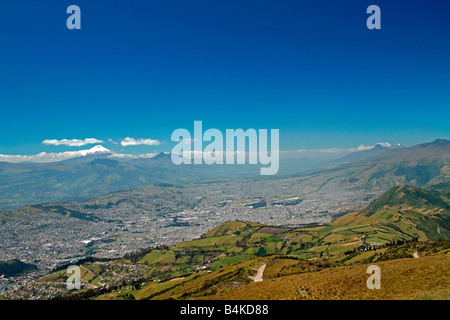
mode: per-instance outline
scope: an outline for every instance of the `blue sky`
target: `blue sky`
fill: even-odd
[[[450,117],[450,1],[440,1],[269,1],[265,0],[189,1],[84,1],[36,1],[6,0],[0,6],[0,154],[29,154],[83,149],[87,147],[52,146],[41,144],[44,139],[78,139],[93,138],[105,141],[103,145],[118,152],[133,153],[167,151],[171,150],[170,135],[177,128],[193,129],[193,120],[202,120],[204,129],[255,128],[280,129],[280,146],[282,150],[337,148],[348,148],[380,142],[402,143],[407,146],[440,138],[450,139],[449,121]],[[381,7],[381,30],[368,30],[366,8],[373,3]],[[66,9],[71,3],[81,7],[81,30],[68,30]],[[127,137],[162,141],[161,145],[130,146],[124,147],[107,142],[109,138],[117,142]]]

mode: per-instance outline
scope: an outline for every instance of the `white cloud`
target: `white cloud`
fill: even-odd
[[[86,145],[90,144],[94,144],[103,143],[104,141],[93,138],[87,138],[85,139],[64,139],[60,140],[54,139],[46,139],[41,142],[45,145],[53,145],[57,146],[60,145],[64,145],[72,147],[77,147]]]
[[[127,159],[141,159],[152,158],[158,154],[160,153],[156,153],[138,154],[137,155],[131,154],[127,154],[113,153],[110,157],[114,158]]]
[[[158,140],[150,139],[142,139],[144,138],[137,139],[126,137],[120,143],[121,145],[125,147],[128,146],[147,145],[152,146],[159,145],[162,143]]]
[[[96,154],[109,154],[112,152],[100,145],[97,145],[90,149],[74,151],[68,151],[57,153],[49,153],[43,152],[33,155],[8,155],[0,154],[0,161],[13,163],[28,162],[45,163],[61,161],[73,158]]]
[[[91,155],[103,155],[109,158],[128,159],[145,159],[152,158],[160,153],[132,154],[128,154],[116,153],[100,145],[97,145],[92,148],[84,150],[72,151],[68,151],[57,153],[50,153],[42,152],[37,154],[31,155],[8,155],[0,154],[0,162],[19,163],[27,162],[38,163],[46,163],[57,162],[79,157]]]
[[[351,148],[348,150],[353,151],[363,151],[373,149],[376,145],[380,145],[380,146],[389,148],[393,146],[390,143],[386,142],[380,142],[375,144],[371,146],[369,146],[361,145],[356,148]]]

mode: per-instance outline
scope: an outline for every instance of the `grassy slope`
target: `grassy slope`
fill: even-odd
[[[118,294],[106,294],[97,298],[102,299],[120,298],[125,292],[133,294],[138,299],[299,299],[401,299],[450,298],[450,241],[428,241],[424,242],[412,242],[375,251],[375,256],[380,255],[376,263],[382,270],[382,290],[369,291],[365,284],[368,276],[365,272],[368,264],[359,264],[350,266],[324,259],[298,259],[276,255],[253,258],[208,272],[204,271],[163,282],[153,282],[137,290],[122,291]],[[253,283],[249,277],[254,275],[259,267],[266,264],[263,283]],[[423,257],[419,259],[413,259],[412,253],[419,251]]]
[[[369,290],[366,286],[366,282],[369,275],[365,273],[368,265],[350,266],[329,268],[318,272],[310,272],[280,277],[246,285],[218,294],[206,297],[208,299],[294,299],[422,299],[445,299],[450,299],[450,254],[431,256],[418,259],[405,259],[386,261],[375,263],[381,270],[381,290]]]

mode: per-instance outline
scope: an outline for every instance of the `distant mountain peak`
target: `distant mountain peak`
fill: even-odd
[[[393,145],[387,142],[379,142],[370,147],[348,154],[337,161],[339,161],[342,163],[351,162],[355,162],[364,160],[374,156],[379,155],[386,152],[391,150],[395,150],[404,148],[400,143]]]
[[[406,148],[400,143],[398,143],[394,145],[390,148],[395,150],[397,149],[401,149]]]
[[[374,148],[390,148],[392,147],[390,143],[386,142],[378,142],[380,143],[376,143],[373,147]]]
[[[70,158],[60,161],[63,163],[87,163],[95,159],[109,157],[114,154],[108,149],[100,145],[97,145],[89,149],[74,151],[69,151],[73,154]]]
[[[110,150],[106,148],[101,145],[96,145],[90,149],[86,150],[86,155],[91,154],[107,153],[111,153],[111,151]]]
[[[171,154],[169,153],[161,152],[157,154],[153,157],[151,159],[157,160],[158,159],[171,159]]]
[[[450,148],[450,141],[445,139],[435,139],[434,141],[426,143],[422,143],[412,147],[413,148],[424,148],[441,149],[446,149]]]
[[[445,139],[437,139],[435,140],[428,144],[431,144],[429,145],[442,146],[446,146],[450,145],[450,141]]]
[[[378,148],[379,149],[386,149],[393,150],[405,148],[404,147],[401,143],[399,143],[392,145],[390,143],[386,142],[384,143],[376,143],[373,147],[372,149]]]

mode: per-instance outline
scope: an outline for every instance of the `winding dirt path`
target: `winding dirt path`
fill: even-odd
[[[263,264],[258,270],[256,274],[253,279],[255,281],[253,282],[258,282],[263,281],[263,274],[266,267],[266,264]]]

